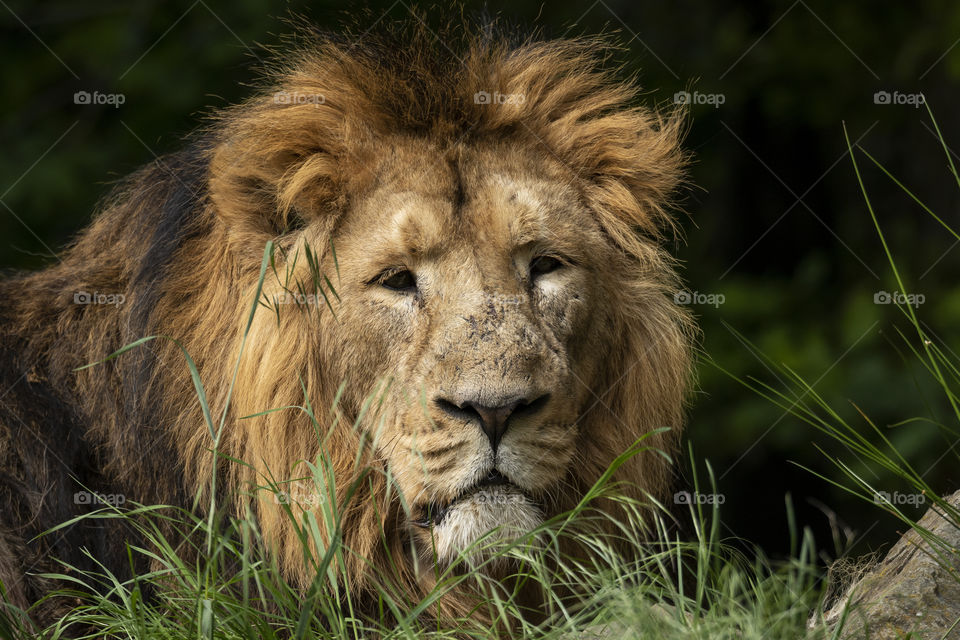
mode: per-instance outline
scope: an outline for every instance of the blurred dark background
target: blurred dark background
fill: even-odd
[[[825,554],[834,555],[831,521],[849,528],[853,554],[883,548],[903,526],[876,507],[850,496],[810,472],[841,478],[826,454],[837,456],[875,485],[888,491],[910,491],[819,432],[741,386],[707,360],[740,377],[755,376],[777,385],[779,376],[738,335],[806,378],[845,417],[868,433],[854,406],[861,408],[934,488],[944,493],[960,487],[955,419],[918,360],[908,354],[896,331],[911,331],[894,305],[875,303],[875,295],[896,288],[846,152],[843,127],[947,223],[959,228],[958,189],[919,93],[925,94],[948,144],[960,146],[960,4],[948,1],[901,3],[807,1],[758,3],[612,0],[465,3],[465,14],[495,13],[525,29],[540,28],[548,36],[616,32],[625,45],[620,61],[639,74],[650,104],[670,103],[678,92],[688,91],[693,101],[687,147],[696,154],[677,252],[704,335],[700,383],[687,435],[697,457],[710,461],[724,498],[724,535],[754,541],[775,556],[789,551],[786,497],[789,493],[800,523],[812,528]],[[321,26],[334,27],[347,17],[345,4],[323,2],[102,0],[98,2],[0,0],[0,149],[0,267],[39,269],[85,224],[110,182],[178,146],[205,111],[243,98],[265,45],[278,45],[291,12],[304,14]],[[919,316],[946,351],[959,350],[958,242],[861,155],[864,179],[909,290],[924,297]],[[408,2],[370,1],[371,20],[409,17]],[[122,94],[123,104],[76,104],[75,93]],[[451,8],[420,5],[430,21],[449,19]]]

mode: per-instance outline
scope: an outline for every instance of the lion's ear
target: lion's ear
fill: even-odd
[[[219,122],[210,164],[209,183],[210,196],[218,217],[226,225],[229,236],[237,239],[245,237],[262,244],[264,237],[273,237],[336,209],[343,190],[341,184],[341,159],[344,154],[345,115],[333,104],[329,103],[319,87],[306,85],[282,90],[258,97],[229,111]]]
[[[685,118],[684,111],[676,110],[665,114],[645,109],[637,109],[598,120],[596,126],[610,129],[597,136],[605,148],[592,150],[593,168],[592,192],[588,197],[607,218],[605,226],[620,242],[629,242],[628,238],[618,236],[625,231],[624,224],[655,237],[676,232],[676,224],[671,209],[675,192],[682,182],[688,158],[681,147]]]
[[[606,231],[617,244],[632,252],[637,248],[637,231],[647,238],[659,239],[677,231],[671,205],[677,188],[682,183],[687,157],[681,147],[685,118],[682,109],[664,113],[640,107],[609,113],[602,112],[611,107],[599,99],[603,95],[592,98],[601,103],[596,109],[600,114],[568,128],[566,135],[558,133],[554,137],[562,140],[563,151],[570,162],[586,180],[586,197]],[[608,91],[614,95],[623,90],[618,87]]]
[[[522,102],[493,109],[482,103],[473,111],[491,127],[510,127],[533,134],[538,143],[542,143],[586,185],[586,197],[609,235],[627,250],[637,248],[636,229],[658,239],[664,231],[675,230],[669,202],[683,178],[687,157],[680,147],[686,120],[685,106],[676,105],[663,109],[638,106],[639,90],[634,84],[622,81],[605,63],[609,49],[603,40],[586,39],[532,44],[511,53],[492,65],[498,71],[493,79],[478,71],[477,90],[499,85],[501,93],[523,96]]]

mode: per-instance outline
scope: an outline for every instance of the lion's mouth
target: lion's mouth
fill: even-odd
[[[492,469],[485,478],[463,491],[450,501],[445,503],[433,501],[423,507],[419,517],[410,521],[414,525],[423,528],[440,525],[453,506],[459,502],[469,498],[484,488],[496,486],[510,487],[522,493],[522,490],[513,483],[498,470]]]

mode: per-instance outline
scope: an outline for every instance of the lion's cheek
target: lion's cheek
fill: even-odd
[[[578,277],[561,287],[555,286],[537,290],[533,298],[536,311],[542,324],[554,340],[568,351],[576,348],[578,342],[582,342],[592,326],[592,297],[589,292],[589,283]]]
[[[343,304],[338,308],[337,321],[329,324],[329,341],[338,357],[335,366],[342,381],[350,381],[347,390],[370,395],[382,390],[385,383],[395,385],[397,380],[409,380],[410,345],[417,342],[417,332],[410,316],[413,310],[403,306],[393,307],[378,300],[364,300],[360,295],[343,296]]]
[[[597,370],[608,356],[610,336],[604,324],[608,321],[595,311],[598,307],[588,283],[578,281],[556,295],[539,295],[536,299],[538,310],[545,329],[549,333],[552,343],[561,346],[556,350],[562,355],[567,369],[573,373],[568,381],[569,400],[574,405],[573,412],[590,392],[580,381],[592,380]],[[605,300],[609,296],[599,295]]]
[[[413,428],[401,421],[402,426],[396,427],[382,439],[381,455],[386,460],[390,472],[409,506],[420,505],[431,500],[448,501],[479,480],[478,474],[489,466],[491,453],[485,440],[473,434],[471,427],[436,428],[432,426],[424,430]]]

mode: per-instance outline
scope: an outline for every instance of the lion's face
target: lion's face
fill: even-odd
[[[390,381],[381,410],[370,421],[380,455],[386,460],[410,510],[410,523],[440,560],[448,560],[496,526],[507,536],[534,528],[550,510],[548,494],[559,492],[571,466],[577,464],[578,418],[591,396],[590,381],[605,354],[594,329],[603,320],[596,297],[606,295],[595,274],[611,250],[600,229],[570,184],[570,173],[559,164],[519,148],[495,145],[449,151],[423,143],[397,140],[373,168],[368,187],[358,194],[333,238],[340,267],[337,350],[344,377],[359,383],[368,391],[384,380]]]

